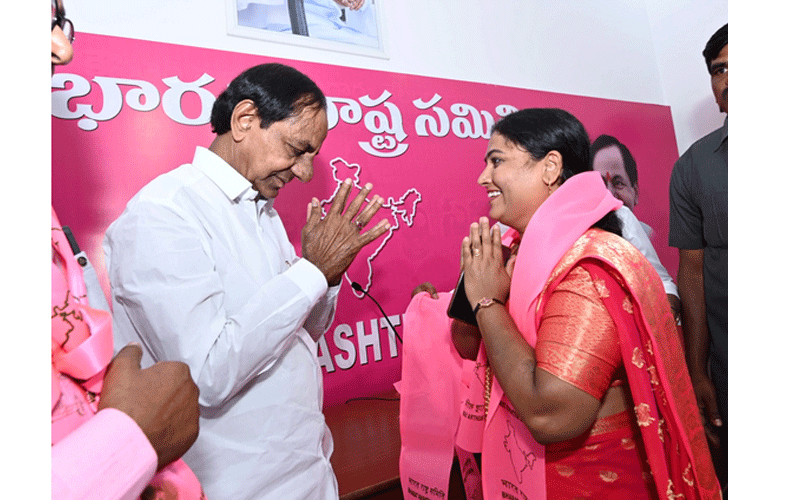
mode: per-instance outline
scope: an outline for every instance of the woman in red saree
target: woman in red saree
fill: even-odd
[[[490,216],[512,228],[503,238],[516,252],[504,263],[499,227],[490,228],[487,217],[472,225],[461,249],[466,295],[477,316],[478,328],[452,327],[452,343],[461,358],[477,361],[466,369],[457,390],[460,405],[455,442],[464,469],[471,453],[481,453],[482,498],[557,499],[596,498],[721,499],[670,307],[656,271],[636,249],[619,236],[620,230],[614,211],[621,203],[607,191],[598,173],[590,171],[588,135],[576,117],[558,109],[529,109],[510,114],[495,125],[485,156],[486,165],[477,182],[486,189],[491,204]],[[418,301],[412,301],[407,327],[427,313],[415,317]],[[402,426],[405,416],[401,398],[401,430],[413,440],[414,431]],[[415,466],[400,463],[405,478],[414,473]],[[404,358],[403,397],[409,378]],[[473,499],[480,493],[466,488]]]

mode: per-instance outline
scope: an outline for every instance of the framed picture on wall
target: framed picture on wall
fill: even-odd
[[[227,0],[228,34],[249,38],[382,58],[388,58],[382,39],[381,3],[387,0]]]

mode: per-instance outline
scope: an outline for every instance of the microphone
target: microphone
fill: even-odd
[[[371,296],[358,282],[351,282],[351,287],[357,292],[365,294],[368,297],[376,304],[394,333],[397,338],[402,345],[402,339],[396,330],[394,326],[376,299]]]

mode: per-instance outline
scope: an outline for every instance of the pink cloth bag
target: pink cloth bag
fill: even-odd
[[[461,359],[449,340],[451,320],[445,313],[452,293],[441,293],[439,299],[432,299],[427,293],[420,293],[414,296],[404,318],[404,346],[402,362],[403,380],[396,386],[401,394],[400,405],[400,427],[401,437],[400,472],[402,489],[406,497],[447,498],[450,471],[454,455],[455,434],[458,422],[463,367],[475,364]],[[473,457],[462,453],[461,460],[463,469],[473,471],[472,477],[479,481]],[[480,493],[479,483],[473,489]],[[470,468],[469,459],[474,463]]]

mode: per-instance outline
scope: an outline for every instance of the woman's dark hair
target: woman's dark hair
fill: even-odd
[[[517,111],[500,119],[493,127],[492,132],[497,133],[524,149],[537,161],[542,160],[551,150],[561,153],[563,165],[560,181],[562,183],[575,174],[590,170],[589,151],[590,144],[588,135],[580,121],[572,115],[564,110],[552,108],[530,108]]]
[[[574,175],[591,170],[589,137],[581,122],[571,114],[561,109],[549,108],[530,108],[517,111],[500,119],[492,128],[492,133],[498,133],[508,140],[526,150],[535,161],[543,159],[550,151],[558,151],[562,158],[562,172],[559,180],[561,184]],[[621,236],[621,224],[613,210],[592,226]]]
[[[609,135],[603,134],[596,139],[592,144],[590,148],[590,155],[592,164],[597,153],[601,150],[611,146],[617,146],[620,150],[626,172],[633,188],[638,186],[638,171],[636,163],[629,149],[616,138]]]
[[[622,224],[615,210],[609,212],[594,224],[590,227],[601,229],[616,235],[622,237]]]
[[[725,46],[728,45],[728,25],[727,23],[713,34],[707,43],[702,53],[706,63],[710,75],[711,72],[711,61],[716,58]]]
[[[217,98],[212,108],[210,120],[213,132],[218,135],[226,134],[230,129],[231,116],[236,105],[243,100],[249,99],[253,101],[261,121],[260,128],[267,128],[273,123],[297,114],[307,107],[316,107],[326,110],[326,99],[319,87],[306,75],[291,67],[276,63],[266,63],[246,70],[234,79],[224,91]]]

